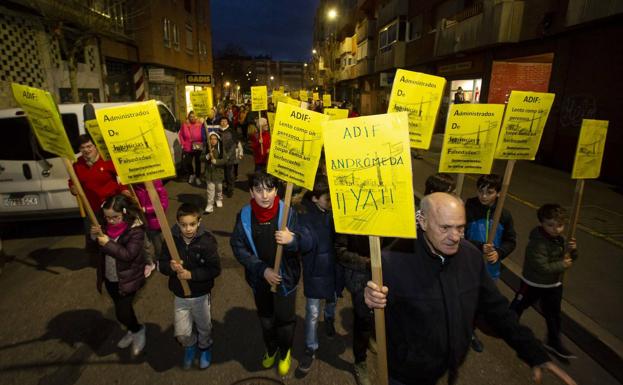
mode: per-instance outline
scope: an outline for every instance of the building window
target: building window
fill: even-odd
[[[192,25],[188,24],[186,24],[186,49],[187,53],[192,54],[193,52],[194,47],[193,42],[193,30]]]
[[[180,37],[179,30],[178,26],[174,23],[172,23],[172,35],[173,45],[175,50],[179,51],[180,47]]]
[[[368,40],[364,40],[364,41],[358,44],[356,57],[357,61],[365,59],[368,55],[367,56],[368,50]]]
[[[404,20],[397,19],[379,31],[379,52],[385,52],[391,49],[391,46],[395,43],[399,41],[405,41],[405,36],[406,24]]]
[[[421,38],[422,37],[423,27],[423,15],[421,14],[413,18],[408,24],[408,30],[409,28],[408,37],[408,41],[416,40]]]
[[[169,19],[165,18],[163,20],[163,43],[165,47],[170,47],[171,45],[171,40],[170,33],[171,23]]]
[[[191,0],[184,0],[184,8],[186,12],[191,13],[192,13],[192,9]]]

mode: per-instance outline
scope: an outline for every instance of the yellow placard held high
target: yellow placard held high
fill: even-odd
[[[98,150],[99,155],[101,156],[103,160],[110,160],[111,158],[109,153],[105,142],[98,124],[96,118],[91,120],[87,120],[84,122],[86,128]]]
[[[201,117],[209,117],[213,106],[212,97],[212,88],[208,88],[200,91],[190,91],[190,99],[192,106],[192,108],[196,116]]]
[[[272,93],[271,99],[272,103],[276,105],[279,102],[280,98],[284,96],[284,93],[281,91],[277,90],[273,90]]]
[[[609,122],[604,120],[583,119],[582,125],[577,147],[572,174],[572,179],[593,179],[599,177],[604,152],[608,126]]]
[[[319,101],[320,99],[319,94],[318,92],[314,92],[312,93],[313,99],[313,101]]]
[[[332,102],[331,101],[331,95],[329,94],[323,94],[322,98],[323,104],[324,108],[331,107]]]
[[[43,149],[49,152],[72,161],[75,159],[75,154],[72,148],[63,125],[58,109],[52,97],[49,92],[39,89],[15,83],[12,83],[13,94],[17,102],[24,111],[39,143]],[[7,135],[11,135],[8,131]],[[6,140],[10,140],[7,136]]]
[[[551,93],[528,92],[522,91],[512,91],[507,106],[495,154],[496,159],[532,160],[534,159],[539,146],[544,127],[546,123],[555,95]]]
[[[97,121],[101,130],[112,160],[122,183],[126,184],[142,182],[175,176],[175,168],[156,103],[153,99],[146,102],[136,103],[129,105],[96,110]]]
[[[335,227],[336,231],[341,233],[410,238],[416,238],[415,207],[413,193],[411,159],[408,126],[408,114],[404,112],[388,114],[367,116],[343,120],[336,120],[323,123],[323,133],[325,145],[325,155]]]
[[[299,90],[299,100],[304,102],[308,102],[309,95],[308,94],[307,90]]]
[[[422,149],[429,149],[437,115],[443,94],[446,81],[444,78],[416,72],[398,69],[395,76],[393,84],[388,108],[388,112],[398,112],[405,111],[409,112],[409,134],[411,147]]]
[[[269,128],[271,132],[272,131],[274,126],[275,118],[275,113],[273,112],[267,112],[267,116],[269,124]]]
[[[266,86],[251,86],[251,97],[252,111],[258,111],[267,110],[268,106],[267,88]]]
[[[463,173],[490,174],[505,106],[501,104],[452,104],[448,115],[440,161],[439,172]]]
[[[323,113],[330,116],[330,120],[333,120],[344,119],[348,118],[348,109],[328,108],[323,109]]]
[[[328,120],[328,116],[279,102],[275,119],[275,124],[272,128],[271,139],[271,146],[267,168],[268,173],[288,182],[304,187],[309,190],[313,189],[314,181],[323,144],[321,129],[321,122]]]

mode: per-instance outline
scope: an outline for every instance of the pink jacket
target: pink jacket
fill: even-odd
[[[205,142],[204,132],[203,128],[203,124],[197,121],[193,124],[187,122],[183,123],[180,130],[178,134],[180,142],[183,152],[187,153],[192,152],[192,142]]]
[[[155,213],[155,210],[143,183],[133,185],[134,190],[141,206],[144,210],[147,223],[147,229],[152,230],[160,230],[161,227]],[[169,204],[167,191],[160,180],[154,180],[153,183],[159,197],[164,210],[166,211]]]

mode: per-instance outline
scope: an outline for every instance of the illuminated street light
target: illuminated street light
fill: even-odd
[[[274,76],[270,76],[270,79],[271,81],[274,80]]]
[[[304,63],[304,67],[307,67],[309,65],[306,63]]]
[[[327,14],[328,19],[330,20],[334,20],[337,16],[337,11],[334,9],[330,9]]]
[[[225,84],[225,87],[229,87],[230,86],[230,82],[228,80]]]
[[[317,54],[317,50],[315,49],[313,49],[312,52],[313,54]]]

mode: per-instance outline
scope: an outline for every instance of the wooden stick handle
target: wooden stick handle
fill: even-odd
[[[64,164],[72,182],[74,186],[78,192],[78,196],[81,200],[91,223],[91,224],[95,225],[99,225],[98,221],[87,199],[83,189],[79,180],[76,174],[71,161],[67,158],[63,158]]]
[[[181,264],[183,264],[179,256],[164,210],[157,192],[153,184],[153,181],[146,181],[144,183],[153,207],[157,218],[160,224],[162,233],[167,247],[172,259]],[[187,298],[191,293],[187,280],[180,280],[184,294]]]
[[[581,204],[582,200],[585,181],[584,179],[577,179],[576,184],[571,210],[571,214],[568,233],[567,240],[575,237],[577,226],[579,219]]]
[[[503,179],[501,191],[496,203],[496,207],[493,218],[493,223],[489,231],[487,238],[487,243],[492,243],[494,239],[499,223],[505,200],[509,187],[510,181],[515,164],[517,160],[508,160],[507,163],[505,173]]]
[[[292,194],[293,187],[292,183],[288,182],[286,188],[284,207],[280,225],[280,230],[284,230],[287,225]],[[275,257],[274,272],[279,273],[283,251],[283,245],[278,244]],[[275,293],[276,291],[276,285],[271,285],[271,291]]]
[[[384,309],[374,309],[375,325],[377,347],[378,379],[378,383],[381,385],[388,385],[388,370],[387,359],[386,336],[385,318]],[[372,281],[381,289],[383,285],[381,255],[380,238],[377,236],[369,236],[370,253],[371,263]]]
[[[459,173],[458,175],[457,173],[456,185],[455,194],[460,198],[461,196],[465,178],[465,174],[463,173]]]

